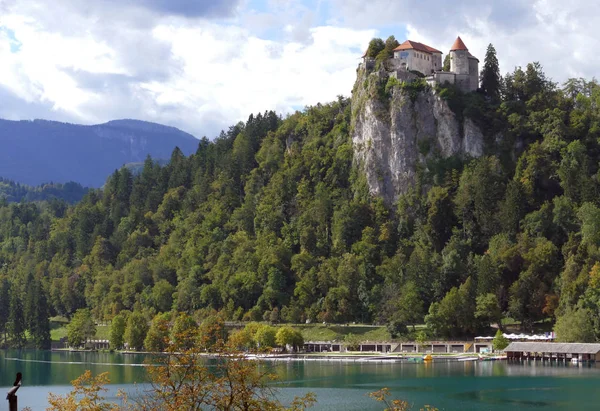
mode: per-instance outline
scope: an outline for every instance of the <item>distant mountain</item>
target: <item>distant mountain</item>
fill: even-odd
[[[172,151],[177,145],[186,156],[195,152],[199,142],[195,137],[176,128],[153,123],[135,120],[115,120],[103,124],[87,126],[42,120],[24,121],[0,120],[0,177],[33,186],[51,182],[63,183],[73,181],[89,187],[100,187],[114,170],[128,163],[143,162],[148,154],[157,159],[169,159]]]
[[[29,201],[27,202],[43,201],[55,199],[60,199],[70,203],[75,203],[81,200],[84,195],[88,192],[88,189],[75,182],[68,182],[64,184],[58,183],[50,183],[34,187],[17,183],[13,181],[7,180],[0,177],[0,203],[3,199],[7,202],[14,202]]]

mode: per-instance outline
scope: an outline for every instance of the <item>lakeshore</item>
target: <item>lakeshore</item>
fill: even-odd
[[[392,361],[376,361],[385,357],[372,355],[364,361],[338,360],[339,355],[314,356],[308,354],[305,360],[278,360],[265,362],[264,366],[280,377],[281,382],[276,384],[282,400],[311,391],[317,395],[316,411],[345,410],[380,410],[379,405],[368,398],[367,393],[388,386],[395,397],[404,399],[415,405],[430,404],[445,410],[486,410],[497,411],[509,408],[517,410],[546,410],[593,409],[600,399],[600,394],[594,388],[600,381],[600,366],[593,364],[570,364],[536,361],[460,361],[454,356],[436,356],[432,362],[413,362],[408,360]],[[20,407],[30,406],[33,410],[44,409],[48,392],[63,394],[70,390],[69,382],[89,368],[94,373],[109,372],[111,382],[107,396],[112,400],[119,388],[131,393],[144,392],[146,380],[144,363],[149,356],[138,353],[123,354],[119,353],[51,351],[11,351],[0,351],[0,362],[4,371],[0,377],[0,390],[5,390],[13,383],[9,375],[18,370],[23,372],[24,384],[19,393]]]

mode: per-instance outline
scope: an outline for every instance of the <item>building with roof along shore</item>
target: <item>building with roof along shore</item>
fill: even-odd
[[[565,343],[543,342],[511,342],[504,350],[508,359],[533,359],[538,360],[582,362],[591,362],[600,361],[600,344],[594,343]]]
[[[425,76],[426,81],[432,86],[448,83],[457,85],[464,92],[476,91],[479,86],[479,60],[471,54],[460,36],[454,41],[449,52],[450,60],[450,71],[443,71],[443,53],[439,50],[419,42],[407,40],[393,50],[393,56],[388,65],[392,72],[392,76],[400,80],[407,81],[413,80],[419,77],[419,73]],[[366,57],[366,52],[363,56],[365,68],[369,70],[375,67],[375,61]]]

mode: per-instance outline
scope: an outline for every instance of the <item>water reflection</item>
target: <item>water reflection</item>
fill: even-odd
[[[394,395],[415,404],[417,409],[424,404],[433,404],[444,410],[470,410],[541,409],[547,410],[595,409],[600,400],[600,390],[595,389],[600,383],[600,365],[574,365],[567,363],[529,362],[519,363],[470,361],[466,362],[392,363],[324,361],[291,361],[261,364],[282,379],[278,385],[282,397],[286,398],[312,391],[318,395],[318,410],[375,410],[380,408],[367,397],[367,393],[388,386]],[[95,373],[109,371],[112,383],[111,392],[115,392],[119,384],[145,383],[147,370],[142,366],[149,356],[102,353],[81,353],[9,350],[0,352],[0,387],[9,387],[17,371],[24,374],[24,385],[20,392],[23,399],[34,409],[42,409],[48,391],[67,393],[69,383],[88,369]],[[131,385],[124,385],[129,391],[134,390]]]

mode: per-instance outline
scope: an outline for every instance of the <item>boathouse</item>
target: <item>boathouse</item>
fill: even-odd
[[[527,359],[550,360],[581,361],[600,361],[600,344],[594,343],[562,343],[540,342],[512,342],[506,347],[504,351],[507,355],[507,359]]]

